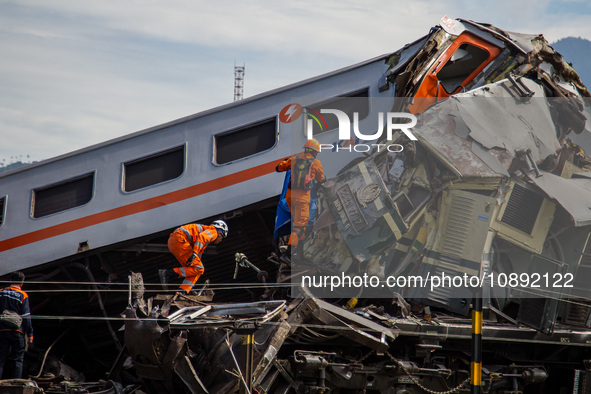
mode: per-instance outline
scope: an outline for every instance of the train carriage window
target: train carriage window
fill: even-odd
[[[93,194],[94,182],[94,173],[90,173],[74,179],[57,184],[33,190],[32,211],[34,218],[39,218],[86,204],[91,200]]]
[[[322,114],[320,113],[321,109],[334,109],[342,111],[346,113],[353,122],[353,114],[357,111],[360,120],[365,119],[369,114],[369,88],[360,90],[341,96],[310,106],[310,111],[307,116],[313,119],[313,135],[317,135],[338,128],[338,118],[332,114]],[[318,114],[322,115],[322,118],[326,121],[326,125],[315,119],[319,119]]]
[[[5,211],[6,199],[7,198],[4,197],[0,198],[0,227],[3,223],[4,221]]]
[[[129,192],[157,184],[177,178],[183,173],[185,164],[185,145],[143,158],[124,163],[123,167],[124,191]]]
[[[489,53],[485,50],[474,45],[464,43],[458,48],[444,66],[437,72],[437,77],[443,87],[448,94],[454,93],[457,88],[461,86],[465,80],[489,58]]]
[[[271,119],[256,123],[242,128],[219,134],[214,136],[214,156],[213,160],[215,164],[224,164],[262,152],[271,149],[275,144],[277,140],[277,129],[276,118]]]

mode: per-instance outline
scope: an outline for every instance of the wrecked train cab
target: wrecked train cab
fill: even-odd
[[[504,43],[487,32],[470,25],[443,17],[441,24],[442,29],[437,32],[431,39],[439,43],[438,52],[429,63],[415,94],[419,98],[428,97],[428,100],[419,100],[409,106],[409,111],[413,113],[419,113],[423,111],[430,105],[446,97],[468,90],[486,77],[483,74],[484,69],[499,56],[504,47]]]
[[[585,250],[589,233],[589,168],[589,159],[580,147],[564,137],[572,131],[588,133],[565,119],[583,116],[588,105],[579,96],[577,113],[571,114],[573,99],[546,97],[547,85],[524,78],[518,80],[508,79],[454,97],[431,106],[419,116],[419,124],[412,130],[418,138],[417,142],[397,140],[405,149],[395,153],[384,149],[353,165],[328,183],[323,192],[324,202],[312,233],[305,243],[303,258],[297,261],[307,270],[312,266],[323,272],[343,273],[350,275],[365,273],[378,276],[383,283],[392,275],[417,275],[428,284],[430,277],[476,277],[482,282],[488,306],[502,314],[508,309],[512,319],[550,333],[561,309],[574,308],[557,301],[585,290],[574,284],[586,282]],[[451,282],[446,286],[387,286],[390,292],[365,290],[367,294],[389,297],[394,293],[400,293],[411,299],[466,315],[476,291],[467,285],[452,286]],[[531,318],[531,311],[541,307],[546,313],[541,318]],[[552,290],[548,278],[553,278],[556,285],[552,298],[541,300]]]
[[[498,82],[508,77],[515,78],[526,76],[540,81],[547,86],[551,96],[579,96],[590,97],[589,90],[584,86],[575,70],[549,45],[542,35],[530,35],[505,31],[490,25],[462,19],[453,20],[447,17],[442,18],[440,24],[434,27],[429,35],[394,53],[388,60],[390,67],[388,79],[396,88],[396,96],[417,99],[410,103],[402,103],[399,109],[404,108],[417,115],[433,104],[455,94],[469,91],[491,83]]]
[[[412,247],[413,240],[419,248],[425,243],[425,230],[418,234],[424,210],[435,200],[431,190],[448,182],[475,178],[471,189],[488,189],[491,196],[520,161],[551,164],[557,157],[563,138],[572,131],[579,134],[585,129],[584,98],[590,95],[574,71],[547,43],[541,35],[528,35],[506,32],[492,26],[444,17],[428,36],[406,46],[388,59],[391,68],[388,79],[395,87],[396,100],[393,109],[421,113],[444,97],[458,94],[464,104],[468,126],[449,135],[437,129],[453,126],[454,116],[442,116],[435,121],[431,111],[432,128],[417,145],[409,143],[402,138],[395,140],[404,150],[389,152],[384,146],[361,163],[357,158],[343,169],[340,175],[330,181],[324,192],[326,204],[316,222],[305,252],[305,258],[330,271],[347,271],[355,262],[366,261],[379,252],[383,256],[368,263],[372,272],[401,273],[409,262],[408,252],[417,253]],[[501,238],[519,239],[520,246],[539,254],[547,232],[538,224],[527,240],[504,224],[510,216],[509,212],[503,220],[491,223]],[[538,130],[533,138],[523,139],[530,131],[523,129],[520,137],[508,132],[514,125],[521,126],[517,112],[507,122],[504,107],[510,107],[519,102],[530,103],[526,116],[530,118],[530,127]],[[483,108],[477,115],[469,113],[478,102],[497,100],[495,113]],[[544,198],[542,217],[552,216],[552,203]],[[404,264],[386,268],[386,261],[399,259],[401,255],[407,257]],[[545,96],[563,98],[544,103],[538,101]],[[479,261],[478,252],[474,250],[472,258]],[[473,266],[469,273],[479,272],[479,267]],[[332,157],[325,154],[322,159],[330,162]],[[504,129],[505,133],[497,132],[493,126]],[[468,138],[462,138],[462,133],[473,133]],[[526,74],[533,79],[519,79]],[[479,117],[483,118],[484,126],[479,124]],[[525,110],[523,105],[513,111]],[[469,97],[479,97],[470,103]],[[496,91],[489,94],[492,85]],[[534,147],[533,155],[527,151]]]

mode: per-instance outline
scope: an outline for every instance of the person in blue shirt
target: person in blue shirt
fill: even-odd
[[[4,378],[20,379],[22,377],[24,356],[26,347],[26,342],[33,343],[33,330],[30,317],[29,295],[21,289],[24,283],[25,275],[21,272],[15,272],[10,275],[10,286],[3,288],[0,292],[0,314],[6,310],[15,312],[22,317],[22,321],[19,327],[15,327],[4,321],[0,321],[0,379],[4,371],[4,367],[9,356],[12,363],[11,375]]]

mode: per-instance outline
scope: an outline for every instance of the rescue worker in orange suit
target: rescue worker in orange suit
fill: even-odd
[[[22,272],[15,272],[10,275],[10,286],[3,288],[0,292],[0,312],[9,311],[17,313],[22,319],[19,327],[13,326],[4,320],[0,321],[0,377],[1,379],[8,356],[10,356],[12,366],[11,373],[5,378],[22,379],[23,363],[26,347],[26,342],[33,344],[33,330],[30,317],[29,297],[22,289],[25,277]]]
[[[292,222],[292,229],[289,240],[287,254],[297,251],[298,243],[305,238],[305,231],[309,221],[310,217],[311,189],[314,181],[322,184],[325,180],[321,162],[316,157],[320,150],[320,143],[315,139],[310,139],[303,145],[304,151],[293,156],[285,159],[276,166],[276,172],[283,172],[291,169],[291,182],[285,196],[285,198],[291,210]]]
[[[183,278],[180,288],[188,294],[192,288],[204,271],[204,267],[201,258],[204,251],[210,243],[219,244],[228,234],[228,225],[222,220],[216,220],[211,225],[189,224],[179,227],[169,236],[168,247],[171,252],[182,266],[180,268],[168,269],[163,269],[159,270],[159,274],[161,282],[166,288],[166,284],[175,279]]]

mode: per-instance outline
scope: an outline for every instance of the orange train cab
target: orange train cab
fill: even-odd
[[[414,114],[423,112],[426,108],[435,103],[441,98],[445,98],[460,92],[490,63],[502,52],[500,48],[468,32],[463,32],[456,39],[430,68],[419,87],[415,96],[416,100],[408,108]]]

